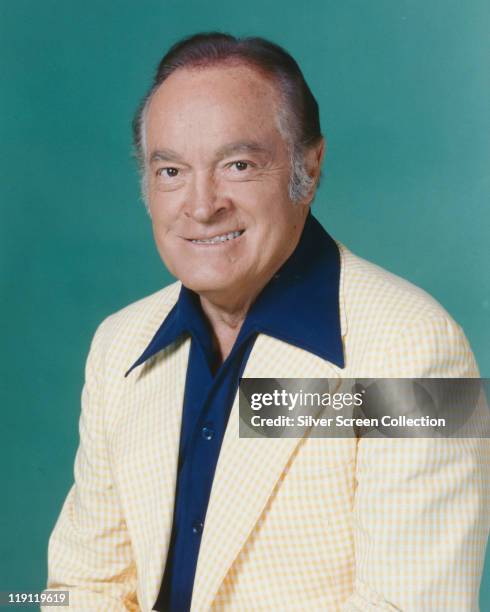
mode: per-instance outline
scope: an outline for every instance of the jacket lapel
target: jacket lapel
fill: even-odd
[[[150,484],[151,489],[144,492],[142,499],[146,501],[151,499],[151,506],[146,505],[144,512],[150,524],[151,541],[148,549],[145,581],[148,586],[148,610],[154,604],[160,590],[171,534],[174,506],[182,412],[182,406],[190,344],[189,338],[174,350],[166,350],[159,356],[151,373],[152,380],[148,382],[149,394],[146,402],[138,402],[139,409],[145,409],[150,417],[145,420],[150,426],[145,436],[145,451],[148,460],[147,464],[152,472]]]
[[[137,555],[143,562],[139,568],[143,609],[149,610],[156,600],[161,585],[172,525],[182,412],[182,405],[190,345],[190,338],[170,346],[155,355],[131,374],[131,387],[118,408],[125,415],[120,429],[115,437],[114,451],[117,455],[117,471],[120,486],[129,508],[128,517],[135,540],[134,544]]]
[[[298,438],[265,439],[239,438],[239,415],[237,394],[231,411],[216,470],[206,517],[194,584],[192,607],[193,612],[209,609],[227,573],[253,530],[288,463],[294,459],[294,451],[301,442]],[[244,378],[338,378],[340,369],[332,364],[304,350],[264,335],[258,335],[243,375]]]

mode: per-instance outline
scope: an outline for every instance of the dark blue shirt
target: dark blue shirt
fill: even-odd
[[[185,387],[176,491],[172,531],[166,566],[159,595],[153,609],[161,611],[181,612],[190,610],[196,567],[209,498],[219,454],[228,419],[240,379],[257,334],[263,333],[302,348],[343,368],[343,359],[338,298],[340,269],[339,252],[336,244],[310,213],[297,247],[294,252],[261,292],[249,311],[230,354],[218,368],[210,326],[202,311],[198,295],[183,286],[177,302],[144,352],[127,373],[170,344],[183,334],[191,335],[191,343]]]

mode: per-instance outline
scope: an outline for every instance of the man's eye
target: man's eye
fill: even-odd
[[[180,171],[176,168],[172,167],[165,167],[157,170],[157,175],[159,176],[168,177],[172,178],[177,176],[179,172]]]
[[[239,171],[243,171],[247,169],[248,168],[250,164],[247,162],[241,161],[237,161],[230,164],[233,166]]]

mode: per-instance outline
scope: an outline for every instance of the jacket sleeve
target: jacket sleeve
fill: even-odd
[[[48,589],[69,590],[69,607],[62,608],[72,611],[116,611],[139,610],[136,598],[136,571],[127,529],[111,476],[111,471],[104,436],[103,393],[104,368],[103,352],[106,320],[99,328],[94,337],[86,364],[85,383],[82,393],[82,406],[79,426],[80,441],[75,460],[74,483],[67,496],[49,541],[48,552]],[[50,608],[41,608],[47,612]]]
[[[418,612],[441,610],[448,612],[478,612],[479,587],[489,529],[490,514],[489,491],[490,440],[482,438],[454,438],[448,439],[406,438],[402,439],[361,439],[359,443],[356,474],[357,482],[354,512],[356,563],[355,591],[344,604],[343,612],[395,611]],[[442,316],[417,323],[408,328],[386,353],[387,377],[447,378],[478,377],[479,373],[467,341],[460,327],[450,319]]]

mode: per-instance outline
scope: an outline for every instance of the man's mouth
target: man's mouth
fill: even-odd
[[[218,235],[208,239],[190,239],[191,242],[195,244],[218,244],[232,240],[236,239],[243,234],[245,230],[240,230]]]

